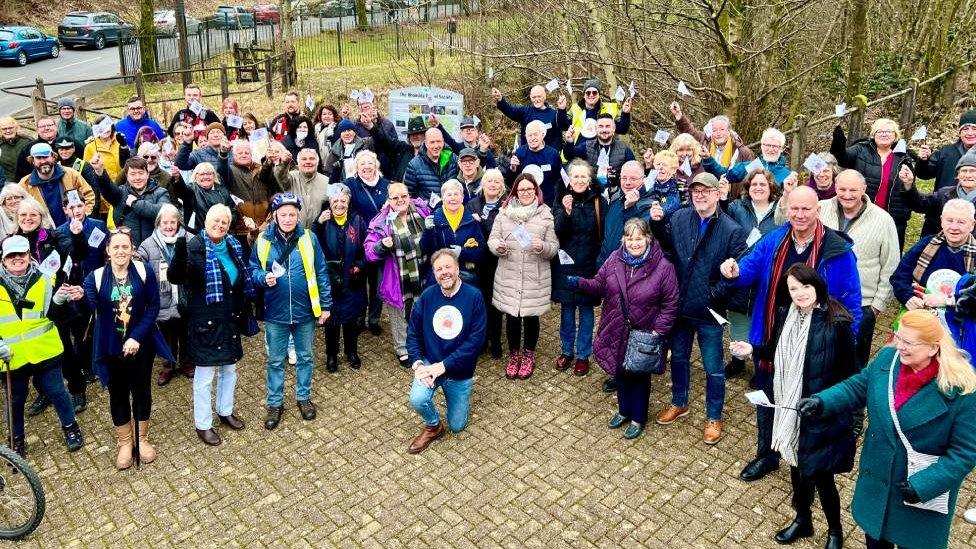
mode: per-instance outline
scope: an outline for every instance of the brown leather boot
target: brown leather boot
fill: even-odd
[[[140,463],[145,464],[152,463],[157,458],[157,453],[155,449],[150,443],[148,439],[150,421],[138,421],[139,435],[139,449]]]
[[[123,426],[115,426],[116,433],[118,452],[115,463],[116,468],[120,471],[127,469],[133,465],[133,425],[131,421]]]
[[[442,421],[438,423],[438,425],[433,427],[425,426],[419,435],[412,441],[408,451],[409,454],[417,454],[425,450],[432,442],[441,437],[444,433],[445,429]]]

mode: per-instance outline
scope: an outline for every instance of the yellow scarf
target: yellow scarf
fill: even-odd
[[[728,168],[731,162],[735,147],[731,137],[730,137],[726,144],[719,162],[722,166]],[[709,149],[710,153],[710,156],[714,157],[717,149],[716,144],[711,140]]]
[[[347,211],[347,214],[341,215],[341,216],[337,214],[333,214],[333,218],[338,226],[342,227],[346,224],[348,213]]]
[[[454,214],[449,213],[445,208],[444,212],[445,216],[450,226],[453,231],[457,231],[461,221],[464,211],[463,206]]]

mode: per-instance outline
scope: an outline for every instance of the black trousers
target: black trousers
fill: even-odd
[[[73,394],[80,394],[85,392],[85,382],[82,373],[91,371],[92,365],[92,343],[88,328],[91,316],[86,314],[58,327],[59,334],[64,348],[64,359],[62,363],[63,374],[67,384],[68,391]],[[36,382],[34,388],[38,388]]]
[[[517,317],[506,314],[506,328],[509,350],[512,351],[519,349],[534,351],[537,346],[540,333],[540,317],[535,316],[521,317]],[[523,346],[522,330],[524,324],[524,344]]]
[[[187,328],[186,321],[182,318],[170,318],[169,320],[157,322],[160,331],[170,348],[173,355],[177,360],[180,366],[184,366],[188,363],[187,358],[187,349],[185,344],[187,333]]]
[[[860,369],[866,367],[870,359],[873,335],[876,325],[876,316],[871,306],[864,306],[862,309],[862,318],[858,327],[857,346],[857,356]]]
[[[615,375],[618,404],[618,412],[623,416],[642,425],[647,423],[651,382],[651,376],[626,372],[621,365],[617,370]]]
[[[106,359],[109,379],[108,384],[110,409],[114,426],[123,426],[134,418],[138,421],[147,421],[150,417],[152,404],[150,379],[153,361],[153,352],[147,350],[143,347],[133,357],[114,356]]]
[[[366,280],[368,300],[367,317],[368,324],[372,325],[379,324],[382,312],[382,299],[378,296],[379,276],[381,267],[379,263],[369,263],[366,268]]]
[[[347,357],[358,353],[359,322],[354,321],[340,325],[327,323],[325,327],[326,341],[326,351],[328,356],[336,356],[339,354],[340,334],[340,330],[343,340],[344,351]]]
[[[840,502],[838,491],[832,473],[818,473],[809,477],[802,477],[797,467],[791,467],[791,482],[793,490],[792,503],[799,518],[810,519],[812,514],[811,510],[814,497],[814,490],[818,494],[829,530],[838,531],[842,530]]]

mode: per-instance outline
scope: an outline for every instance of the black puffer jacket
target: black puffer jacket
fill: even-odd
[[[806,397],[826,389],[848,378],[859,370],[856,360],[856,346],[850,314],[840,303],[832,300],[832,305],[835,309],[832,322],[828,322],[829,312],[825,306],[813,309],[804,363],[802,397]],[[801,419],[798,449],[798,463],[801,475],[808,477],[818,473],[844,473],[853,470],[856,441],[853,429],[852,417],[850,413],[831,416]],[[776,347],[771,342],[779,342],[781,332],[788,313],[788,307],[779,307],[777,311],[773,336],[766,345],[754,348],[753,354],[755,359],[773,361]],[[771,386],[764,388],[772,401]]]
[[[228,243],[228,249],[238,268],[238,276],[235,284],[231,285],[225,271],[221,266],[224,300],[211,304],[206,304],[206,249],[202,238],[208,238],[205,234],[201,237],[194,237],[188,242],[184,237],[177,240],[173,262],[168,268],[168,278],[171,283],[181,285],[187,295],[187,344],[190,362],[197,366],[211,367],[236,363],[243,355],[241,336],[245,329],[243,310],[245,303],[244,288],[249,283],[247,266]]]
[[[878,202],[876,198],[882,178],[882,162],[874,141],[869,138],[858,139],[848,147],[846,137],[840,126],[835,126],[830,152],[837,158],[839,167],[853,169],[863,174],[867,184],[867,193],[874,203]],[[888,196],[886,209],[898,225],[904,225],[912,213],[904,204],[900,191],[903,187],[898,175],[903,164],[907,164],[913,171],[917,160],[913,152],[906,153],[893,153],[894,159],[888,179]]]
[[[569,191],[573,197],[573,206],[571,215],[567,215],[561,201],[553,207],[555,232],[560,243],[560,248],[570,256],[575,263],[568,265],[561,265],[558,256],[552,260],[553,281],[552,300],[557,303],[572,304],[595,305],[599,303],[599,297],[586,296],[567,285],[567,276],[574,276],[592,278],[598,270],[597,260],[602,244],[603,224],[608,208],[608,203],[593,185],[582,194]]]
[[[494,288],[494,278],[497,267],[498,257],[491,253],[484,253],[476,265],[475,270],[479,287],[485,300],[486,306],[490,307]],[[498,206],[490,211],[488,217],[482,216],[485,205],[484,195],[479,193],[464,206],[472,215],[477,217],[483,235],[486,242],[491,232],[492,228],[496,218],[499,213],[504,197],[499,198]]]

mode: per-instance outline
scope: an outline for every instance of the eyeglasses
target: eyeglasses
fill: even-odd
[[[143,106],[132,106],[134,107],[129,107],[128,110],[131,111],[135,112],[145,110],[145,107]]]
[[[763,147],[771,149],[779,149],[783,148],[783,146],[775,143],[761,143],[761,147]]]
[[[535,189],[534,187],[532,188],[521,188],[517,189],[518,194],[519,193],[530,193],[535,194]]]
[[[690,194],[697,196],[706,196],[710,192],[718,189],[707,188],[697,187],[699,188],[694,188],[690,190]]]
[[[896,132],[893,130],[877,130],[874,135],[894,135]]]
[[[895,332],[893,335],[893,340],[896,346],[901,345],[907,347],[916,347],[924,344],[923,343],[917,342],[913,342],[905,339]]]
[[[156,155],[142,155],[142,159],[143,158],[147,160],[158,160],[160,156]]]

